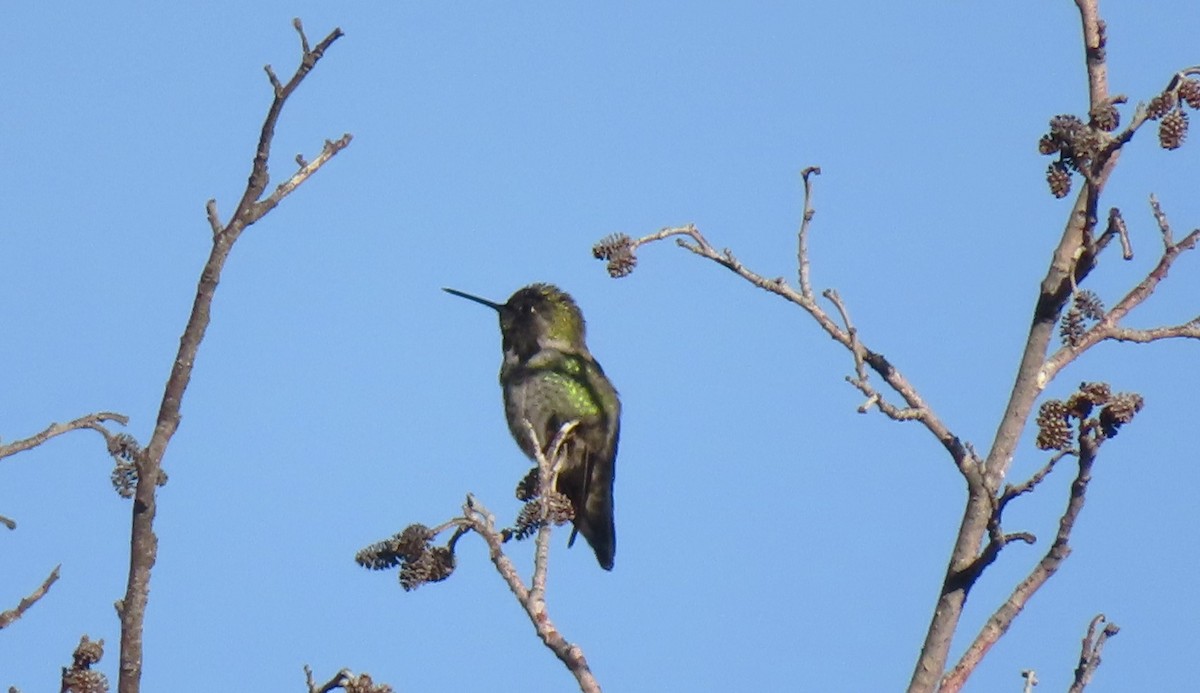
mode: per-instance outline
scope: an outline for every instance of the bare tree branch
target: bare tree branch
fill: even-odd
[[[885,356],[866,347],[849,325],[845,330],[811,297],[790,286],[783,278],[768,279],[745,267],[729,250],[717,251],[694,225],[665,228],[656,233],[631,241],[631,251],[644,244],[676,236],[679,246],[725,267],[752,284],[797,305],[808,313],[828,335],[847,349],[856,359],[860,358],[896,392],[907,403],[907,410],[892,409],[893,418],[918,421],[946,448],[961,471],[969,477],[976,476],[973,462],[966,447],[926,403],[917,390],[907,379]],[[828,292],[824,295],[832,301],[842,316],[846,315],[845,305],[833,293]],[[872,391],[868,390],[863,393],[870,395]]]
[[[1004,491],[997,500],[997,511],[1002,512],[1005,506],[1012,500],[1019,496],[1032,491],[1044,480],[1062,458],[1068,455],[1074,455],[1079,453],[1073,448],[1059,451],[1051,457],[1045,465],[1027,480],[1017,485],[1007,485]]]
[[[1140,111],[1133,124],[1084,170],[1087,182],[1078,194],[1046,274],[1041,283],[1031,325],[1011,393],[984,464],[986,488],[997,489],[1006,476],[1035,401],[1056,372],[1048,372],[1043,366],[1057,321],[1075,288],[1095,267],[1097,249],[1094,243],[1098,198],[1119,159],[1121,149],[1146,116]],[[952,639],[961,617],[963,606],[978,574],[971,573],[992,516],[993,498],[969,489],[968,501],[926,637],[908,689],[909,693],[930,693],[942,680]],[[1076,0],[1082,25],[1089,90],[1089,113],[1112,105],[1107,82],[1105,26],[1099,15],[1098,0]],[[1011,618],[988,623],[984,630],[1007,625]],[[1017,590],[1037,587],[1024,582]],[[982,635],[976,642],[982,646],[988,639]]]
[[[1106,59],[1106,28],[1099,15],[1098,0],[1075,0],[1083,30],[1091,124],[1072,116],[1057,117],[1050,127],[1076,124],[1071,145],[1072,168],[1082,174],[1086,183],[1077,195],[1040,286],[1028,334],[1009,398],[985,460],[980,461],[970,444],[959,440],[893,364],[866,346],[850,319],[848,309],[834,290],[824,291],[841,318],[840,323],[817,303],[811,287],[806,234],[812,217],[810,176],[805,175],[805,202],[798,242],[798,290],[792,289],[783,278],[768,279],[745,267],[729,249],[719,251],[693,226],[670,227],[636,240],[622,234],[607,237],[593,248],[593,255],[607,261],[611,276],[626,276],[636,265],[636,249],[645,244],[676,236],[677,245],[725,267],[752,284],[786,299],[805,310],[828,335],[852,353],[856,374],[846,379],[867,398],[859,412],[875,407],[893,419],[919,421],[946,448],[967,483],[967,501],[927,633],[908,688],[911,693],[930,693],[944,682],[958,686],[982,656],[1036,589],[1052,574],[1068,551],[1066,540],[1079,508],[1070,505],[1053,547],[1035,572],[1017,588],[1010,610],[999,610],[954,673],[946,674],[947,657],[969,593],[983,571],[1006,544],[1016,541],[1034,542],[1032,533],[1003,533],[999,518],[1006,503],[1037,486],[1061,456],[1024,484],[1000,492],[1035,403],[1055,375],[1082,350],[1103,339],[1134,341],[1193,336],[1200,321],[1155,330],[1133,330],[1117,327],[1119,320],[1153,291],[1176,256],[1196,244],[1198,231],[1176,244],[1171,241],[1164,215],[1159,219],[1167,249],[1157,269],[1080,339],[1046,359],[1063,309],[1096,266],[1097,257],[1115,238],[1120,240],[1124,257],[1132,257],[1132,245],[1119,210],[1110,210],[1107,227],[1097,236],[1097,203],[1125,145],[1150,116],[1147,108],[1139,107],[1130,124],[1116,137],[1108,132],[1116,127],[1115,105],[1127,102],[1125,95],[1109,95]],[[903,399],[906,407],[892,406],[866,378],[867,365]],[[1093,451],[1082,451],[1079,459],[1086,479]],[[1060,143],[1049,135],[1045,153],[1061,152]],[[1183,72],[1174,77],[1168,89],[1180,89]],[[1103,126],[1105,113],[1112,113],[1111,128]]]
[[[811,176],[821,174],[821,168],[814,166],[809,166],[802,170],[801,174],[804,187],[804,196],[802,218],[798,234],[798,248],[797,252],[798,278],[801,294],[810,299],[814,298],[810,278],[810,268],[807,242],[810,225],[815,213],[811,203],[812,197],[812,185]]]
[[[211,318],[211,306],[222,270],[235,242],[245,229],[259,220],[300,184],[350,142],[349,134],[327,144],[316,161],[297,172],[266,199],[261,199],[269,180],[268,161],[276,124],[286,101],[321,58],[328,47],[344,34],[336,28],[311,51],[301,25],[297,20],[294,25],[301,38],[302,57],[299,66],[287,84],[282,85],[268,66],[267,73],[273,87],[273,99],[264,121],[246,189],[228,223],[221,226],[214,200],[206,204],[206,216],[213,231],[212,249],[200,277],[195,299],[165,389],[154,432],[144,451],[136,460],[137,481],[134,496],[130,567],[126,593],[118,608],[121,624],[121,642],[118,691],[122,693],[138,693],[143,667],[143,626],[151,573],[157,555],[157,539],[153,526],[156,510],[156,490],[162,475],[162,460],[168,445],[179,425],[182,400],[189,383],[199,348]]]
[[[1092,106],[1103,104],[1108,98],[1108,88],[1106,54],[1106,25],[1099,15],[1098,0],[1075,0],[1082,22],[1086,66],[1089,88],[1089,101]]]
[[[531,587],[526,587],[516,567],[503,551],[504,534],[495,528],[494,518],[478,500],[470,496],[464,507],[464,514],[471,529],[483,537],[489,548],[489,556],[499,574],[505,581],[532,623],[539,638],[574,675],[581,690],[587,693],[596,693],[602,689],[592,673],[581,648],[565,639],[548,615],[545,600],[545,568],[540,569],[540,580],[534,580]],[[538,530],[535,552],[535,564],[544,563],[548,552],[548,545],[552,527],[544,523]]]
[[[1106,338],[1116,341],[1124,341],[1140,343],[1146,343],[1163,339],[1180,338],[1200,339],[1200,315],[1190,321],[1179,325],[1146,329],[1114,328]]]
[[[423,584],[446,579],[454,569],[456,541],[472,530],[483,538],[494,566],[529,618],[542,642],[569,669],[583,693],[595,693],[601,690],[580,647],[567,641],[550,618],[546,604],[550,541],[553,528],[572,520],[570,500],[557,490],[558,475],[568,450],[567,442],[580,421],[569,421],[563,424],[547,446],[543,446],[531,424],[525,420],[524,425],[537,465],[518,485],[517,497],[527,502],[513,527],[499,529],[491,512],[472,494],[468,494],[460,515],[432,529],[422,524],[414,524],[390,538],[360,550],[355,561],[364,567],[375,570],[400,567],[401,586],[410,591]],[[529,584],[525,583],[516,566],[503,550],[504,542],[533,536],[536,530],[533,572]],[[445,547],[430,547],[433,538],[451,527],[457,528]]]
[[[1096,241],[1097,253],[1101,250],[1110,242],[1113,237],[1119,237],[1122,249],[1122,256],[1124,260],[1132,260],[1134,256],[1131,242],[1129,236],[1127,226],[1118,208],[1112,207],[1109,213],[1108,224],[1105,230]]]
[[[886,358],[866,347],[836,291],[823,292],[841,315],[841,325],[817,304],[810,285],[807,246],[808,223],[812,216],[810,178],[805,176],[805,205],[798,246],[800,291],[793,290],[784,279],[766,279],[742,265],[730,250],[717,251],[694,226],[670,227],[635,241],[623,234],[609,236],[593,247],[593,255],[608,262],[609,275],[622,278],[634,270],[638,246],[675,236],[679,246],[721,265],[760,288],[785,298],[805,310],[828,335],[852,352],[856,375],[846,379],[867,397],[859,412],[875,407],[892,419],[920,421],[943,445],[968,484],[966,504],[929,625],[908,689],[909,693],[931,693],[941,684],[946,690],[959,686],[1030,596],[1052,574],[1067,552],[1067,535],[1078,509],[1070,506],[1058,538],[1037,570],[1018,587],[1009,605],[996,613],[953,673],[946,674],[947,656],[968,596],[983,570],[1013,541],[1034,542],[1032,533],[1004,533],[999,522],[1003,508],[1010,500],[1036,486],[1061,457],[1056,458],[1032,480],[999,494],[1036,401],[1060,370],[1085,349],[1104,339],[1138,341],[1195,336],[1200,330],[1200,318],[1181,325],[1144,330],[1117,327],[1121,319],[1153,292],[1177,256],[1200,242],[1200,229],[1174,244],[1164,213],[1152,203],[1167,248],[1158,266],[1105,316],[1096,299],[1077,292],[1097,264],[1098,255],[1115,239],[1120,239],[1124,258],[1132,258],[1132,243],[1119,210],[1110,209],[1107,225],[1097,238],[1097,204],[1124,146],[1151,116],[1150,107],[1138,106],[1130,124],[1118,135],[1112,135],[1119,121],[1116,105],[1129,101],[1124,95],[1109,95],[1106,58],[1106,28],[1099,15],[1098,0],[1075,0],[1082,26],[1089,91],[1088,121],[1073,115],[1056,116],[1038,146],[1044,155],[1058,153],[1061,158],[1047,172],[1052,194],[1061,197],[1069,192],[1071,171],[1081,173],[1086,183],[1077,194],[1038,290],[1030,326],[1008,400],[985,459],[981,460],[970,444],[959,440],[920,396],[914,387]],[[1131,395],[1107,411],[1108,423],[1099,423],[1104,434],[1127,421],[1141,405],[1139,396]],[[1062,325],[1068,345],[1047,359],[1059,320],[1070,300],[1082,295],[1078,318]],[[905,408],[894,407],[866,380],[865,363],[905,401]],[[1181,143],[1187,120],[1180,111],[1165,135],[1160,127],[1159,139],[1164,148]],[[1174,97],[1186,86],[1195,101],[1194,81],[1187,75],[1200,73],[1199,67],[1178,72],[1167,87]],[[1080,450],[1080,462],[1085,479],[1093,451]],[[1085,331],[1086,320],[1097,321]]]
[[[1152,212],[1160,231],[1165,252],[1170,250],[1174,244],[1173,241],[1173,233],[1169,221],[1156,196],[1152,193],[1149,199]]]
[[[1120,327],[1120,322],[1135,308],[1151,296],[1161,281],[1166,278],[1171,267],[1181,254],[1195,248],[1200,239],[1200,229],[1195,229],[1179,242],[1167,245],[1159,261],[1139,284],[1129,291],[1103,318],[1087,331],[1073,344],[1064,345],[1046,360],[1038,375],[1039,382],[1048,383],[1066,366],[1091,347],[1104,340],[1146,342],[1172,338],[1200,338],[1200,316],[1180,325],[1141,330]],[[1170,241],[1170,225],[1162,225],[1164,241]]]
[[[0,613],[0,629],[4,629],[23,615],[29,608],[43,597],[54,583],[59,579],[61,564],[54,568],[50,574],[36,590],[21,600],[15,608]]]
[[[1078,472],[1071,485],[1067,505],[1061,518],[1055,539],[1043,557],[1026,578],[1017,586],[1009,597],[991,616],[952,670],[947,673],[938,689],[939,693],[953,693],[960,690],[968,678],[990,649],[1008,629],[1030,599],[1057,570],[1071,552],[1069,543],[1072,530],[1085,502],[1095,457],[1102,438],[1097,438],[1091,429],[1082,427],[1079,437]],[[1026,484],[1034,485],[1046,475],[1040,472]],[[1009,487],[1014,489],[1012,497],[1020,494],[1019,487]],[[1052,466],[1048,464],[1044,469],[1047,473]]]
[[[1067,693],[1082,693],[1091,680],[1096,669],[1101,664],[1101,653],[1108,638],[1116,635],[1121,629],[1114,623],[1109,622],[1097,637],[1095,633],[1097,626],[1106,620],[1104,614],[1099,614],[1091,620],[1086,634],[1082,642],[1079,664],[1075,671],[1074,680]]]
[[[534,570],[530,586],[526,587],[513,563],[503,552],[502,545],[506,538],[504,533],[496,530],[493,517],[477,500],[469,496],[463,511],[469,526],[483,537],[489,548],[489,557],[530,619],[539,638],[572,673],[583,693],[599,693],[601,687],[591,671],[583,651],[580,647],[566,640],[548,615],[545,599],[550,538],[553,524],[543,520],[536,537]],[[559,455],[554,453],[552,460],[547,458],[532,426],[526,421],[527,434],[534,440],[533,448],[538,466],[541,489],[554,489]],[[568,422],[558,432],[548,449],[556,453],[562,450],[563,442],[578,422]]]
[[[83,416],[64,424],[53,423],[42,431],[30,437],[4,445],[0,445],[0,459],[37,447],[50,439],[71,431],[88,428],[104,433],[103,422],[114,421],[123,426],[128,424],[128,417],[114,412],[98,412]]]

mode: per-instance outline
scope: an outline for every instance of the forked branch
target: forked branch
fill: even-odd
[[[1084,505],[1097,450],[1102,438],[1097,438],[1094,431],[1089,430],[1080,433],[1077,475],[1071,485],[1066,507],[1059,521],[1059,527],[1054,540],[1043,557],[1024,580],[1018,584],[1009,597],[991,616],[957,663],[944,677],[938,689],[939,693],[954,693],[959,691],[993,645],[1007,632],[1013,621],[1025,607],[1029,600],[1058,569],[1071,552],[1069,541],[1077,519]],[[1004,544],[993,539],[984,555],[995,546],[997,551]],[[1022,539],[1032,545],[1032,535],[1024,535]],[[1062,457],[1056,455],[1051,461],[1055,462]],[[1047,472],[1053,465],[1046,465]],[[1013,498],[1006,493],[1004,497]]]
[[[1157,200],[1152,195],[1151,203],[1164,244],[1164,249],[1155,267],[1093,326],[1076,339],[1060,348],[1046,360],[1038,375],[1040,383],[1048,383],[1065,367],[1090,348],[1105,340],[1138,342],[1143,343],[1164,339],[1183,338],[1200,339],[1200,315],[1185,323],[1148,329],[1135,329],[1122,327],[1121,322],[1129,313],[1152,295],[1161,281],[1166,278],[1170,269],[1183,253],[1194,249],[1200,241],[1200,229],[1195,229],[1177,243],[1172,240],[1171,227]]]
[[[941,685],[948,690],[961,683],[1036,590],[1069,554],[1067,540],[1081,504],[1095,450],[1079,445],[1080,473],[1056,540],[1036,569],[1016,590],[1011,600],[994,615],[955,671],[946,674],[947,656],[968,595],[982,572],[1009,542],[1033,542],[1031,533],[1005,534],[1000,527],[1000,513],[1008,502],[1037,485],[1064,453],[1028,482],[999,493],[1036,402],[1059,371],[1084,349],[1102,340],[1144,341],[1200,335],[1200,318],[1172,327],[1136,330],[1117,326],[1122,318],[1154,291],[1177,256],[1200,242],[1200,230],[1175,243],[1160,208],[1154,207],[1166,249],[1158,267],[1084,337],[1047,359],[1060,316],[1082,282],[1095,270],[1098,255],[1113,241],[1119,239],[1124,257],[1132,257],[1132,246],[1125,222],[1114,209],[1105,228],[1098,230],[1098,202],[1123,148],[1143,124],[1161,116],[1159,143],[1170,150],[1182,141],[1187,118],[1177,109],[1171,116],[1166,105],[1185,100],[1191,107],[1200,109],[1200,81],[1190,78],[1191,68],[1176,75],[1156,106],[1138,107],[1129,125],[1118,134],[1119,116],[1116,106],[1127,102],[1126,96],[1109,94],[1106,57],[1106,28],[1099,15],[1098,0],[1075,0],[1083,32],[1089,99],[1088,118],[1057,116],[1039,146],[1044,154],[1059,154],[1047,180],[1059,198],[1069,193],[1071,172],[1080,173],[1085,182],[1071,207],[1037,295],[1030,328],[1011,392],[985,459],[975,454],[970,444],[959,439],[891,362],[869,347],[850,319],[850,311],[833,289],[821,293],[837,310],[832,315],[821,306],[811,284],[807,237],[813,214],[811,203],[813,169],[804,170],[804,210],[797,242],[798,288],[790,287],[784,278],[769,279],[745,267],[730,250],[718,250],[693,226],[669,227],[635,240],[621,233],[604,238],[592,249],[614,278],[625,276],[636,268],[638,247],[672,237],[685,249],[725,267],[747,281],[800,307],[832,338],[852,354],[855,374],[846,379],[867,398],[859,411],[875,408],[892,419],[919,421],[949,453],[967,483],[967,502],[926,636],[908,690],[912,693],[929,693]],[[893,406],[866,376],[879,376],[904,403]]]
[[[746,267],[727,249],[719,252],[694,225],[666,228],[638,239],[619,234],[604,239],[592,249],[597,258],[607,260],[609,272],[615,277],[627,275],[637,263],[636,252],[640,246],[674,237],[679,246],[728,269],[752,284],[798,306],[809,314],[826,333],[850,352],[855,364],[855,376],[846,379],[868,398],[869,403],[891,418],[904,421],[919,421],[948,451],[958,468],[969,480],[976,476],[977,461],[973,460],[969,450],[923,399],[913,384],[882,354],[867,347],[850,321],[847,308],[836,292],[829,290],[822,295],[834,305],[841,322],[819,304],[808,283],[807,233],[813,213],[810,199],[812,192],[809,175],[820,171],[816,167],[805,169],[804,220],[801,224],[798,243],[801,288],[792,287],[783,277],[769,279]],[[863,364],[870,367],[905,402],[904,408],[892,405],[868,382]]]
[[[472,494],[468,494],[460,515],[432,529],[415,523],[393,537],[360,550],[355,560],[364,567],[377,570],[400,567],[400,584],[407,590],[448,578],[456,565],[455,548],[458,539],[471,531],[483,538],[493,565],[531,621],[539,638],[569,670],[584,693],[596,693],[601,690],[580,647],[566,640],[549,616],[545,599],[549,561],[549,544],[553,527],[572,520],[570,500],[557,491],[556,476],[568,450],[567,442],[579,421],[564,422],[547,447],[543,446],[532,426],[526,420],[525,431],[530,440],[537,465],[518,486],[517,497],[527,502],[512,528],[498,528],[493,514]],[[529,584],[523,580],[517,567],[502,548],[509,540],[526,538],[536,533],[533,571]],[[456,529],[446,546],[431,546],[432,539],[450,528]]]
[[[286,84],[281,83],[269,66],[266,71],[273,90],[273,98],[264,121],[246,188],[229,223],[221,224],[215,201],[210,200],[206,206],[206,215],[213,232],[210,255],[201,273],[194,302],[165,389],[153,434],[146,448],[136,458],[136,484],[134,495],[130,569],[126,593],[118,608],[121,621],[121,645],[118,689],[120,693],[139,692],[143,661],[142,633],[152,567],[156,561],[157,539],[153,527],[156,510],[156,491],[162,477],[162,460],[168,445],[179,425],[182,400],[189,383],[200,346],[211,318],[211,307],[224,265],[237,239],[246,228],[260,219],[351,141],[348,134],[333,142],[326,142],[321,155],[295,173],[270,196],[262,198],[269,180],[268,167],[270,151],[277,121],[288,98],[317,64],[331,44],[343,35],[340,29],[335,29],[315,47],[310,47],[302,26],[297,19],[294,24],[301,41],[301,63]]]
[[[1074,679],[1067,693],[1082,693],[1091,680],[1096,669],[1101,664],[1101,655],[1107,639],[1119,633],[1120,628],[1114,623],[1108,622],[1097,636],[1096,629],[1099,624],[1104,624],[1106,620],[1104,614],[1099,614],[1092,619],[1082,643],[1079,663],[1074,673]]]

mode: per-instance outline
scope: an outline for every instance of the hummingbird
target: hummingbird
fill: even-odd
[[[620,424],[619,394],[585,344],[585,322],[579,307],[570,295],[551,284],[535,283],[517,290],[503,305],[447,287],[444,291],[497,310],[502,339],[503,360],[499,375],[508,427],[519,448],[531,459],[535,459],[535,451],[524,422],[530,422],[541,445],[548,447],[566,422],[579,422],[564,445],[565,455],[557,477],[556,490],[568,498],[574,511],[574,526],[567,546],[572,546],[578,534],[582,534],[592,548],[602,569],[612,570],[615,551],[615,529],[613,513],[613,489]]]

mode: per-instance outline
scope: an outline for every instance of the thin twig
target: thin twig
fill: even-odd
[[[864,354],[865,350],[858,338],[857,331],[849,316],[847,308],[835,289],[827,289],[821,294],[834,305],[842,319],[846,334],[849,340],[848,348],[851,352],[854,360],[856,374],[859,380],[864,381],[868,378],[865,367]]]
[[[1155,195],[1151,194],[1149,199],[1152,213],[1155,218],[1161,234],[1164,247],[1164,252],[1170,250],[1173,245],[1173,233],[1168,219]]]
[[[670,227],[633,241],[634,247],[673,237],[679,246],[725,267],[755,286],[781,297],[805,310],[828,335],[853,353],[861,353],[863,361],[893,389],[907,404],[906,408],[880,409],[898,420],[920,421],[950,453],[961,472],[972,474],[966,447],[926,403],[917,390],[907,379],[885,356],[866,347],[857,334],[852,335],[844,328],[812,298],[805,296],[782,279],[768,279],[744,266],[729,250],[717,251],[693,224],[679,227]]]
[[[811,204],[812,196],[812,187],[811,176],[821,174],[821,167],[811,166],[803,169],[801,173],[804,189],[803,209],[800,227],[798,233],[798,247],[797,256],[799,285],[801,294],[807,298],[813,301],[813,292],[810,280],[810,264],[808,252],[808,234],[810,225],[815,213]]]
[[[338,672],[325,684],[318,687],[313,677],[313,672],[310,666],[306,664],[303,668],[306,676],[306,682],[309,693],[327,693],[341,686],[351,673],[348,669],[343,669]]]
[[[1108,222],[1105,230],[1095,242],[1095,253],[1099,254],[1115,236],[1119,239],[1122,249],[1122,256],[1124,260],[1132,260],[1134,256],[1127,226],[1118,208],[1114,207],[1109,210]]]
[[[1095,633],[1097,626],[1106,622],[1105,614],[1099,614],[1091,620],[1086,634],[1082,642],[1079,664],[1074,673],[1074,679],[1067,693],[1082,693],[1086,687],[1090,683],[1095,671],[1101,663],[1101,655],[1107,639],[1119,633],[1120,628],[1114,623],[1108,622],[1097,638]]]
[[[998,499],[998,512],[1002,513],[1006,505],[1013,499],[1031,491],[1046,478],[1060,460],[1065,456],[1077,454],[1077,450],[1069,448],[1057,452],[1049,459],[1045,465],[1024,482],[1016,485],[1007,485],[1004,491]]]
[[[1115,328],[1107,335],[1106,339],[1139,343],[1146,343],[1165,339],[1180,338],[1200,339],[1200,316],[1189,321],[1178,325],[1146,329]]]
[[[1195,248],[1200,239],[1200,229],[1195,229],[1180,241],[1167,247],[1157,263],[1139,284],[1132,289],[1095,324],[1089,329],[1073,344],[1064,345],[1046,360],[1039,372],[1039,382],[1048,383],[1066,366],[1091,347],[1104,340],[1146,342],[1172,338],[1200,338],[1200,324],[1197,319],[1173,326],[1141,330],[1120,327],[1120,322],[1135,308],[1152,295],[1161,281],[1166,278],[1173,264],[1182,254]],[[1163,233],[1165,239],[1170,233],[1168,225]]]
[[[0,445],[0,459],[37,447],[50,439],[68,432],[85,428],[97,430],[103,429],[101,424],[108,421],[113,421],[123,426],[128,424],[128,416],[112,412],[98,412],[83,416],[64,424],[53,423],[41,432],[27,438],[4,445]]]
[[[217,207],[217,203],[215,199],[210,199],[206,204],[206,216],[212,229],[214,236],[222,232],[223,226],[220,219]]]
[[[375,684],[370,675],[365,673],[356,675],[348,669],[343,669],[339,671],[325,683],[319,686],[315,682],[311,667],[306,664],[303,668],[306,678],[306,684],[309,693],[329,693],[334,690],[341,689],[358,693],[392,693],[393,689],[385,684]]]
[[[0,613],[0,629],[3,629],[21,617],[29,608],[43,597],[54,583],[59,579],[61,564],[54,568],[50,574],[36,590],[21,600],[15,608]]]

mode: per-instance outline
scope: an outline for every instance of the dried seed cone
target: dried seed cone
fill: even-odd
[[[427,552],[429,542],[433,536],[432,531],[425,525],[417,523],[409,526],[397,537],[397,551],[408,561],[416,561]]]
[[[542,505],[539,498],[528,502],[523,506],[514,523],[512,535],[515,540],[524,540],[533,535],[542,525]]]
[[[455,565],[455,558],[452,552],[446,547],[435,547],[421,555],[418,560],[406,563],[401,567],[399,579],[402,588],[406,591],[411,591],[428,582],[436,582],[444,580],[453,572]]]
[[[1119,427],[1132,421],[1136,413],[1140,411],[1144,402],[1142,397],[1135,393],[1121,393],[1113,398],[1110,404],[1102,409],[1098,418],[1105,437],[1109,438],[1116,437]]]
[[[1114,130],[1119,126],[1120,120],[1119,112],[1114,104],[1107,103],[1092,110],[1090,114],[1091,124],[1096,128],[1105,131],[1110,132]]]
[[[1159,135],[1160,145],[1165,149],[1171,150],[1179,148],[1185,139],[1187,134],[1189,121],[1187,114],[1182,109],[1174,109],[1163,117],[1159,127]]]
[[[1178,95],[1179,99],[1193,109],[1200,109],[1200,80],[1193,78],[1183,80],[1178,89]]]
[[[517,499],[524,502],[529,501],[535,498],[539,495],[540,479],[540,469],[536,466],[532,468],[518,484],[515,491],[515,495]]]
[[[103,647],[104,643],[103,639],[96,641],[92,641],[86,635],[82,637],[80,642],[73,654],[74,667],[79,668],[88,668],[99,661],[103,655]]]
[[[634,250],[636,245],[629,236],[623,233],[616,233],[605,237],[593,247],[593,254],[595,258],[607,261],[607,270],[614,279],[626,276],[632,272],[636,266],[637,260]]]
[[[1085,326],[1083,320],[1083,316],[1077,308],[1071,308],[1064,315],[1061,321],[1060,330],[1060,336],[1064,344],[1066,344],[1072,347],[1077,346],[1085,333]]]
[[[356,677],[350,678],[344,681],[342,686],[346,693],[393,693],[394,689],[390,685],[384,684],[375,684],[371,676],[365,673]]]
[[[1103,303],[1097,294],[1089,290],[1083,290],[1076,294],[1074,301],[1075,306],[1081,313],[1085,317],[1092,320],[1100,320],[1104,318],[1105,313]]]
[[[1081,133],[1084,128],[1084,124],[1077,116],[1070,114],[1062,114],[1052,118],[1050,122],[1050,136],[1061,140],[1070,141],[1076,138]]]
[[[107,678],[100,672],[93,670],[86,670],[64,669],[62,676],[61,689],[62,693],[108,693],[109,689]]]
[[[119,495],[124,498],[132,498],[135,492],[138,476],[136,466],[131,462],[119,461],[115,466],[110,476],[110,480],[114,488]]]
[[[574,517],[574,509],[568,497],[556,491],[547,495],[545,501],[547,504],[547,513],[549,521],[556,525],[561,525],[571,521]]]
[[[1112,397],[1111,386],[1103,382],[1093,382],[1089,383],[1085,382],[1080,384],[1079,394],[1083,396],[1096,405],[1102,405],[1107,403]]]
[[[1047,169],[1046,178],[1050,191],[1055,197],[1060,199],[1069,194],[1071,187],[1071,175],[1067,166],[1063,162],[1059,161],[1051,163]]]
[[[444,580],[451,575],[456,566],[456,559],[454,553],[447,547],[439,546],[434,548],[429,552],[431,567],[429,581],[436,582]]]
[[[1152,98],[1147,107],[1147,115],[1152,120],[1160,118],[1167,114],[1170,110],[1174,108],[1176,102],[1174,94],[1169,92],[1165,92]]]
[[[1037,419],[1037,423],[1039,430],[1036,442],[1038,448],[1045,450],[1061,450],[1069,444],[1071,433],[1071,427],[1067,419],[1067,409],[1063,402],[1056,400],[1048,400],[1041,405]]]

